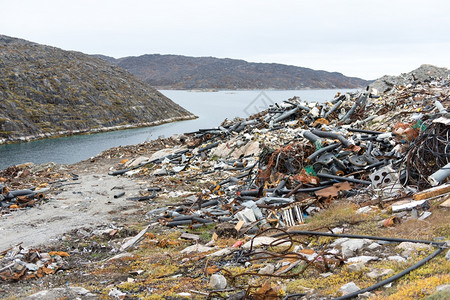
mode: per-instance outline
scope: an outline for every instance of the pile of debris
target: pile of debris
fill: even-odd
[[[151,220],[170,227],[187,225],[195,228],[207,224],[233,221],[249,230],[291,226],[301,224],[308,215],[328,205],[334,198],[346,196],[363,206],[409,198],[414,194],[424,189],[444,183],[450,174],[449,155],[449,116],[446,108],[449,102],[449,80],[437,80],[425,83],[396,88],[381,96],[372,88],[356,93],[339,94],[329,103],[306,103],[295,97],[246,119],[226,120],[217,128],[199,130],[179,137],[185,145],[159,150],[150,157],[141,157],[124,162],[128,168],[110,172],[110,175],[150,176],[156,180],[161,176],[176,176],[176,180],[188,185],[197,182],[202,184],[202,193],[165,190],[165,187],[149,188],[148,192],[131,200],[147,200],[155,198],[157,192],[162,191],[161,198],[182,198],[182,203],[155,209],[147,214]],[[407,209],[425,207],[425,203],[411,200],[415,204],[407,205]],[[440,189],[440,194],[449,192],[447,187]],[[206,182],[215,184],[203,186]]]
[[[226,120],[216,128],[203,129],[146,144],[109,149],[90,162],[106,158],[119,158],[122,162],[108,173],[112,176],[130,176],[146,188],[130,196],[129,190],[119,186],[105,192],[106,196],[132,201],[144,208],[149,222],[138,234],[119,243],[114,240],[109,254],[115,254],[101,268],[123,258],[134,259],[129,251],[139,244],[148,248],[155,257],[169,257],[171,265],[180,266],[178,271],[149,279],[152,275],[139,267],[146,263],[128,264],[140,269],[130,271],[125,284],[138,286],[135,293],[114,283],[108,288],[110,297],[122,298],[143,292],[139,283],[154,284],[163,278],[201,281],[207,292],[189,289],[178,297],[206,296],[210,298],[228,297],[235,299],[278,299],[284,292],[281,287],[313,268],[322,289],[343,285],[340,290],[328,290],[325,295],[344,295],[340,299],[351,298],[389,284],[434,258],[449,246],[444,240],[434,241],[347,234],[351,230],[350,221],[362,222],[374,211],[381,212],[376,216],[379,228],[388,230],[409,219],[428,219],[436,207],[450,207],[450,182],[449,127],[450,79],[445,77],[423,80],[421,76],[412,77],[402,85],[394,85],[380,94],[373,86],[358,92],[338,94],[328,103],[309,103],[295,97],[273,105],[261,112],[245,119]],[[0,278],[7,281],[39,277],[64,268],[64,252],[43,254],[38,251],[17,246],[0,253],[2,260]],[[43,182],[36,181],[27,185],[19,184],[21,172],[10,178],[19,178],[17,182],[8,180],[15,190],[10,191],[3,180],[0,202],[2,213],[32,205],[34,200],[45,199],[40,193],[79,177],[74,174],[57,174]],[[354,204],[357,208],[352,220],[304,231],[297,230],[319,211],[325,211],[338,200]],[[316,300],[319,294],[302,287],[299,293],[285,295],[285,299],[304,297]],[[161,247],[181,249],[176,255],[158,253]],[[116,235],[117,228],[111,228],[104,232],[109,239]],[[210,238],[195,234],[204,230],[213,232]],[[275,277],[278,285],[260,278]],[[343,269],[349,278],[340,278]]]
[[[448,245],[441,242],[348,235],[342,234],[344,229],[334,228],[332,233],[294,231],[291,227],[303,224],[307,218],[316,212],[325,209],[337,198],[358,204],[360,214],[367,214],[375,207],[390,208],[391,216],[379,222],[380,226],[391,227],[409,218],[425,219],[431,215],[430,207],[439,205],[449,207],[450,184],[445,184],[450,173],[449,136],[450,115],[447,109],[450,101],[450,81],[445,78],[395,87],[386,93],[380,94],[373,88],[353,93],[339,94],[329,103],[307,103],[296,97],[270,107],[264,111],[245,119],[225,120],[218,128],[202,129],[177,137],[182,145],[170,146],[151,155],[123,161],[125,168],[108,173],[114,176],[122,175],[149,178],[155,186],[129,200],[163,200],[166,204],[147,212],[151,224],[141,234],[153,226],[181,227],[193,230],[215,224],[215,237],[205,246],[197,244],[185,249],[183,253],[214,251],[215,238],[230,236],[243,239],[252,238],[246,244],[239,242],[232,246],[209,254],[221,258],[212,269],[209,297],[217,296],[219,292],[230,292],[246,288],[236,286],[236,278],[243,276],[270,276],[278,278],[294,278],[311,266],[315,266],[324,277],[342,264],[350,264],[349,269],[369,271],[368,286],[362,290],[354,285],[342,288],[343,299],[350,298],[394,281],[439,254]],[[433,250],[432,246],[438,248],[424,259],[405,271],[387,278],[392,270],[376,268],[366,269],[366,263],[370,261],[406,261],[412,250],[401,256],[395,254],[405,247]],[[242,296],[258,299],[274,297],[280,292],[269,284],[255,287],[250,284]],[[332,244],[295,243],[294,235],[338,237]],[[220,265],[237,264],[250,269],[253,262],[267,260],[263,269],[234,274]],[[220,273],[227,277],[234,289],[226,290],[227,282]],[[398,248],[385,245],[400,242]],[[381,277],[387,279],[375,284]]]
[[[41,278],[47,275],[54,274],[59,270],[67,270],[68,265],[64,258],[70,256],[67,252],[60,251],[42,252],[38,249],[31,249],[23,248],[21,245],[17,245],[0,253],[0,257],[2,257],[2,266],[0,269],[0,279],[5,281],[18,280],[23,280]]]
[[[31,163],[12,166],[0,171],[0,216],[9,215],[12,211],[24,209],[28,209],[46,202],[49,200],[47,194],[53,189],[63,185],[70,180],[78,180],[78,175],[71,173],[57,171],[55,163],[51,163],[40,165],[35,165]]]

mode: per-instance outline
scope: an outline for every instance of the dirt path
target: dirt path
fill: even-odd
[[[47,203],[30,209],[13,212],[11,215],[0,219],[0,249],[6,249],[19,243],[25,246],[37,246],[48,242],[67,232],[76,228],[95,226],[116,221],[125,215],[131,215],[139,209],[137,203],[124,198],[137,193],[140,188],[139,184],[126,177],[113,177],[105,174],[103,175],[95,175],[89,174],[81,175],[77,181],[70,181],[68,185],[62,186],[56,191]],[[114,195],[122,191],[126,192],[126,196],[114,199]]]

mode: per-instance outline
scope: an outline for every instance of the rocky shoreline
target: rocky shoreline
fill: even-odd
[[[53,138],[69,136],[87,134],[91,134],[98,133],[121,130],[138,128],[147,127],[158,126],[163,124],[176,122],[180,121],[191,120],[198,118],[198,117],[192,114],[186,116],[169,118],[152,122],[145,122],[136,124],[120,125],[116,126],[95,128],[91,129],[77,130],[70,130],[54,132],[46,133],[35,135],[26,136],[10,138],[0,138],[0,145],[5,144],[17,143],[24,142],[28,142],[36,140],[40,140],[49,138]]]

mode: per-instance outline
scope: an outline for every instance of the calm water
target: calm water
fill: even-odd
[[[279,103],[294,96],[299,96],[302,100],[323,102],[331,100],[338,91],[345,92],[345,90],[318,90],[272,91],[235,91],[201,92],[177,91],[160,91],[171,99],[199,117],[195,120],[184,121],[152,127],[133,129],[88,135],[73,136],[0,146],[0,169],[16,164],[27,162],[42,163],[51,161],[56,163],[65,164],[73,163],[90,158],[111,147],[122,146],[136,144],[155,139],[161,136],[166,137],[176,134],[198,130],[200,128],[210,128],[218,126],[225,118],[232,119],[236,117],[245,117],[265,108],[270,104],[275,102]]]

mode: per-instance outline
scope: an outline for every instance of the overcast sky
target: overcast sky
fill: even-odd
[[[319,0],[299,1],[279,0],[275,1],[253,0],[248,1],[180,0],[151,1],[137,0],[80,0],[74,1],[52,0],[1,0],[0,34],[16,37],[69,50],[75,50],[90,54],[101,54],[116,57],[135,56],[155,53],[236,58],[254,62],[274,62],[337,72],[366,79],[374,79],[385,74],[394,75],[410,71],[425,63],[450,68],[450,0],[409,1],[387,0],[372,1],[368,0]]]

